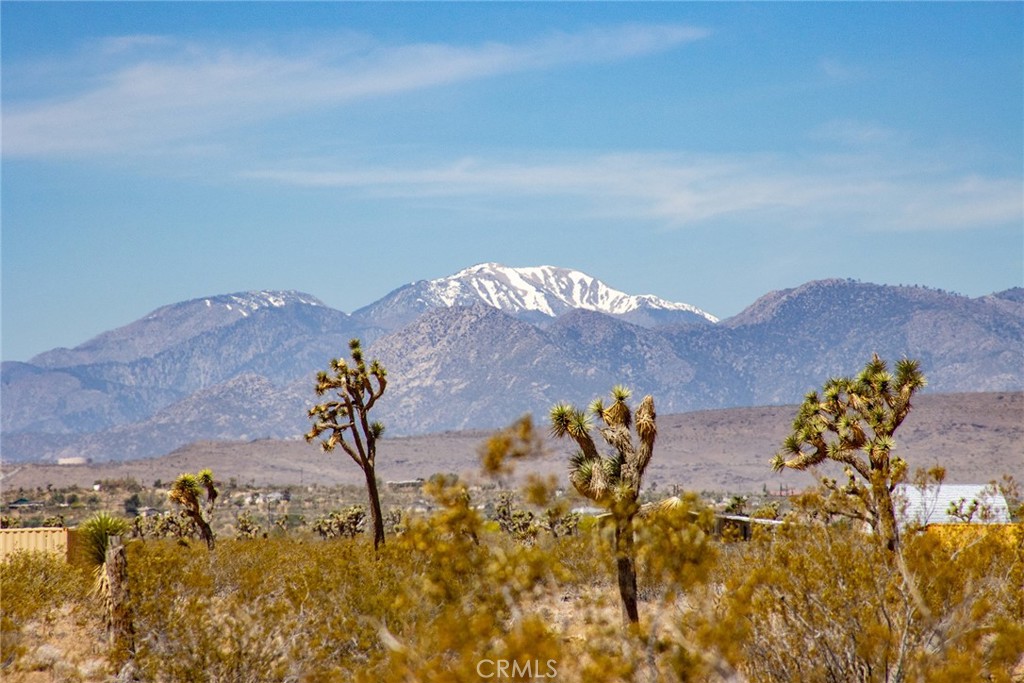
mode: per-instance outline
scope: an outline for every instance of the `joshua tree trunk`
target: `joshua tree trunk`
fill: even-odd
[[[369,465],[364,471],[370,506],[371,518],[373,529],[373,535],[374,551],[378,550],[379,546],[385,542],[383,523],[383,518],[381,509],[374,467]]]
[[[876,475],[872,484],[872,495],[876,505],[875,527],[873,531],[878,534],[889,551],[897,551],[899,547],[899,530],[891,494],[884,478]]]
[[[629,623],[638,623],[637,584],[634,556],[633,527],[633,517],[616,515],[615,542],[615,547],[618,585],[623,608],[624,619]]]
[[[209,550],[213,550],[215,541],[211,525],[200,516],[195,518],[200,534],[201,539],[207,544]]]

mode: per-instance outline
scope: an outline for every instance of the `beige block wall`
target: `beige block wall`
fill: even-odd
[[[41,528],[20,528],[0,529],[0,561],[17,551],[39,551],[56,553],[70,559],[76,550],[76,534],[74,530],[66,528],[39,527]]]

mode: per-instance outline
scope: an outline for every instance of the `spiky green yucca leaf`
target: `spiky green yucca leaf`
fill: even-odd
[[[199,472],[197,476],[198,482],[206,492],[207,506],[212,508],[219,494],[216,488],[212,469],[206,468]]]
[[[552,407],[549,413],[549,420],[551,424],[551,433],[553,437],[560,438],[568,434],[568,427],[575,409],[571,405],[564,403],[559,403]]]
[[[78,528],[78,537],[84,549],[86,558],[90,566],[98,567],[104,564],[109,543],[111,537],[124,535],[130,528],[129,521],[115,517],[104,511],[99,511],[89,518]]]
[[[584,413],[580,411],[574,411],[571,419],[568,425],[567,430],[568,434],[573,438],[577,440],[589,437],[589,432],[592,424],[588,416]]]
[[[581,450],[576,450],[570,457],[569,463],[570,465],[569,469],[571,473],[589,460],[588,456]]]
[[[199,479],[195,474],[183,473],[176,479],[171,488],[168,495],[171,501],[185,507],[198,507],[202,489]]]
[[[802,440],[798,434],[790,434],[784,441],[783,448],[786,453],[792,454],[796,454],[800,453]]]
[[[920,369],[920,361],[905,358],[898,361],[896,368],[896,384],[902,388],[910,388],[915,390],[924,387],[927,383],[923,374]]]
[[[579,493],[587,497],[591,497],[591,482],[595,465],[595,461],[585,458],[579,458],[570,469],[570,480]]]

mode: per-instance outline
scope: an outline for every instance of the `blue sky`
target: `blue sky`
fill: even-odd
[[[56,346],[73,346],[173,301],[252,289],[299,289],[349,313],[412,280],[442,277],[479,262],[576,267],[628,293],[654,293],[728,318],[768,291],[826,277],[935,287],[976,296],[1024,284],[1022,3],[189,3],[1,3],[2,43],[2,356],[19,361]]]

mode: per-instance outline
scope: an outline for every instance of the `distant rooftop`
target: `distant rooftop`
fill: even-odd
[[[993,492],[984,484],[955,485],[945,484],[937,487],[929,487],[924,490],[908,485],[899,485],[895,493],[902,498],[896,501],[897,515],[903,525],[913,524],[918,525],[960,523],[964,521],[947,513],[951,504],[957,504],[963,501],[965,511],[976,499],[979,504],[979,511],[971,521],[975,523],[1010,523],[1009,506],[1001,493]],[[986,505],[991,513],[985,520],[981,518],[980,509]],[[902,502],[907,503],[901,513]]]

